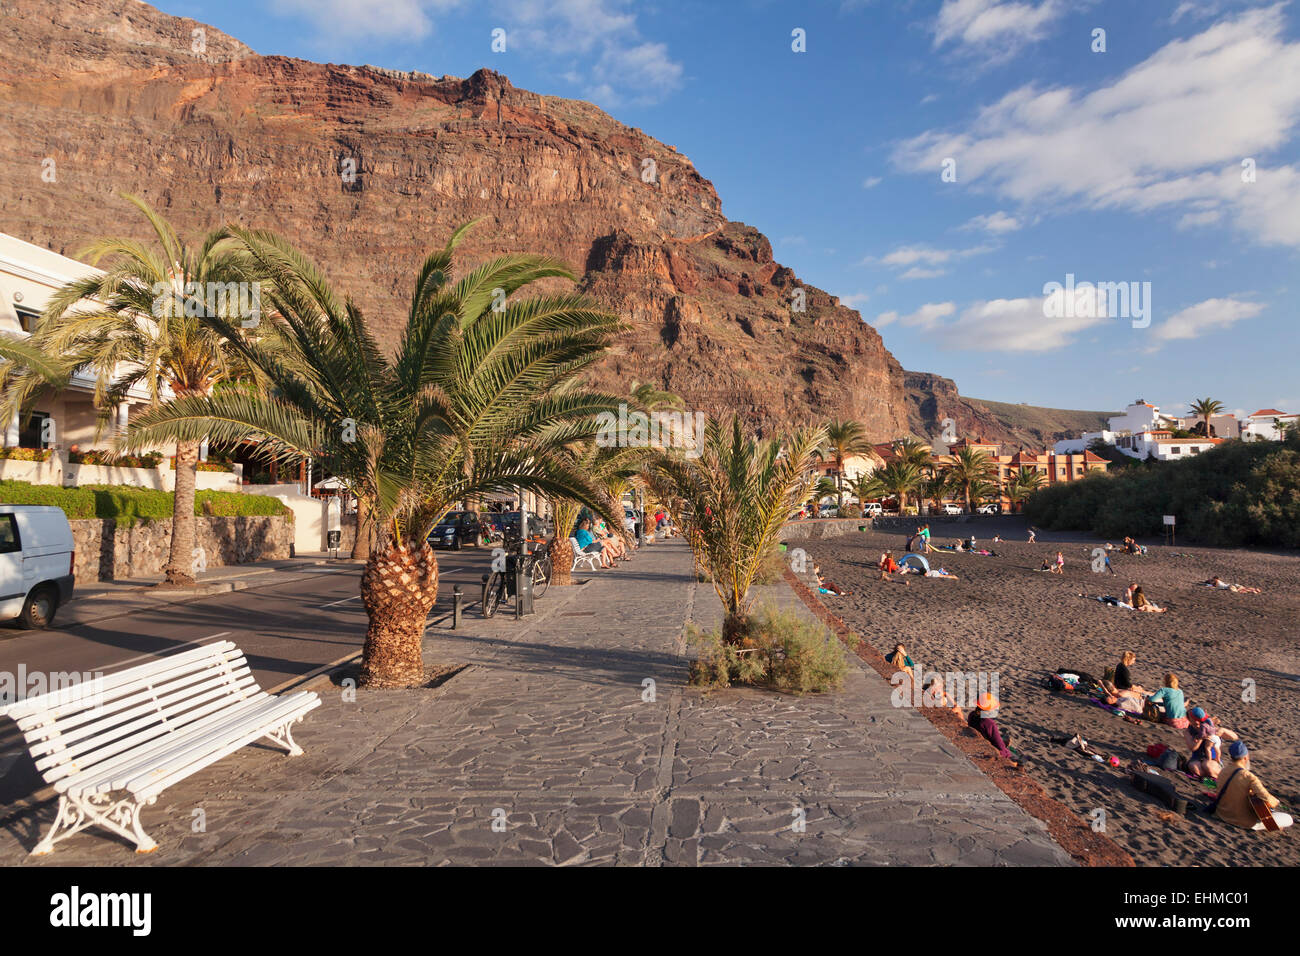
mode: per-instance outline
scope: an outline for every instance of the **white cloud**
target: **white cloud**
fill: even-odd
[[[870,293],[860,292],[840,297],[839,301],[842,306],[852,309],[859,310],[870,298]]]
[[[978,113],[964,131],[928,131],[898,146],[892,158],[899,168],[931,174],[948,157],[956,158],[959,180],[1022,204],[1118,209],[1136,213],[1166,208],[1204,218],[1212,209],[1224,212],[1238,229],[1263,243],[1300,246],[1300,166],[1269,164],[1267,157],[1293,141],[1300,118],[1300,42],[1287,42],[1281,6],[1250,10],[1189,38],[1172,41],[1110,84],[1088,91],[1072,87],[1042,89],[1032,83],[1014,90]],[[1255,160],[1256,182],[1242,182],[1242,160]]]
[[[961,228],[981,230],[996,235],[1013,231],[1020,229],[1023,225],[1022,221],[1001,211],[974,217]]]
[[[1204,301],[1179,311],[1154,328],[1155,339],[1162,342],[1197,338],[1207,333],[1228,328],[1237,322],[1253,318],[1265,308],[1260,304],[1229,298],[1216,298]]]
[[[493,11],[501,16],[513,48],[538,57],[575,58],[583,66],[571,67],[566,76],[582,85],[585,95],[605,106],[615,106],[627,103],[654,103],[680,87],[684,71],[682,65],[671,57],[666,44],[644,41],[637,26],[633,0],[492,0]]]
[[[942,265],[951,261],[992,251],[994,247],[986,245],[971,247],[964,249],[943,249],[921,244],[899,247],[878,260],[880,264],[900,268],[922,264],[930,266]],[[863,263],[867,264],[877,261],[868,256]]]
[[[273,0],[273,9],[277,14],[300,17],[309,23],[323,43],[345,46],[360,39],[420,41],[436,31],[437,19],[454,11],[472,10],[506,31],[507,50],[552,63],[556,77],[578,86],[582,94],[606,107],[657,102],[681,86],[685,68],[671,56],[666,44],[646,41],[638,31],[634,0],[481,0],[476,4],[468,0]],[[498,68],[497,58],[489,57],[491,37],[486,25],[482,37],[483,62]]]
[[[879,314],[873,324],[878,328],[896,323],[905,327],[918,328],[922,330],[928,330],[936,326],[940,320],[953,314],[956,310],[955,304],[951,302],[925,304],[913,313],[902,315],[895,311],[891,311]]]
[[[899,280],[913,280],[939,277],[945,275],[947,270],[941,269],[929,269],[917,266],[908,269],[899,276]]]
[[[1063,0],[1041,0],[1037,2],[1012,2],[1008,0],[945,0],[934,23],[934,45],[936,49],[951,44],[986,52],[996,50],[997,59],[1005,59],[1022,47],[1043,38],[1051,25],[1065,13],[1067,8]]]
[[[864,189],[871,189],[883,182],[881,177],[875,176],[877,177],[869,177],[863,180],[862,185]]]
[[[273,12],[280,15],[301,16],[310,23],[321,40],[333,42],[363,39],[421,39],[433,32],[433,16],[453,9],[461,5],[462,0],[272,0]]]

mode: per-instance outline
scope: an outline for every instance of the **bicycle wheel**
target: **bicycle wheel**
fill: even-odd
[[[533,596],[538,599],[544,594],[550,582],[552,567],[550,558],[547,556],[540,559],[534,564],[532,574]]]
[[[492,618],[504,598],[505,586],[504,574],[494,571],[483,584],[481,610],[484,618]]]

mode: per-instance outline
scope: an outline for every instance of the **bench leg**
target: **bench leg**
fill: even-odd
[[[136,852],[150,852],[157,848],[156,842],[144,832],[140,824],[139,815],[143,805],[155,803],[156,797],[143,803],[130,798],[115,801],[108,794],[98,794],[83,798],[61,795],[55,821],[43,839],[32,849],[32,855],[43,855],[51,852],[55,844],[93,825],[98,825],[136,844]]]
[[[296,756],[305,753],[302,749],[293,739],[291,732],[291,727],[293,723],[301,722],[302,718],[298,717],[263,735],[287,750],[289,756]]]

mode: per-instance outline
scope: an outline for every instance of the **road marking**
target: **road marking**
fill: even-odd
[[[354,595],[354,596],[319,606],[318,609],[322,609],[332,607],[341,604],[360,599],[361,595]]]

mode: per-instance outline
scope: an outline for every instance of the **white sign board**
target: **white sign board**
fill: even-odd
[[[1167,526],[1174,526],[1176,522],[1174,515],[1163,515],[1163,524]]]

